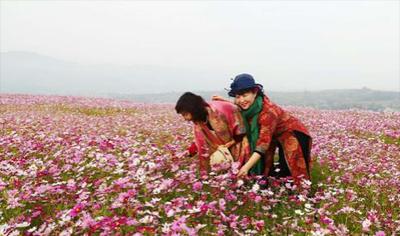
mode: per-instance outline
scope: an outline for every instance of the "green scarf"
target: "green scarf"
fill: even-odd
[[[243,119],[244,117],[244,122],[246,129],[247,137],[249,141],[251,150],[251,153],[253,153],[255,149],[257,141],[259,137],[259,127],[258,120],[259,114],[261,111],[263,107],[263,97],[258,95],[255,99],[253,104],[246,110],[242,110],[241,112]],[[264,171],[264,157],[262,156],[256,164],[250,169],[250,173],[253,174],[258,175],[262,175]],[[249,120],[251,120],[251,124],[250,125]]]

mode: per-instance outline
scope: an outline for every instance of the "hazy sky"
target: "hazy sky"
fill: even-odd
[[[360,88],[364,86],[375,89],[392,90],[400,91],[399,64],[400,51],[399,47],[400,9],[400,1],[387,1],[383,0],[369,1],[167,1],[0,1],[0,51],[29,51],[84,64],[152,65],[207,71],[219,76],[218,80],[226,81],[237,73],[246,72],[253,74],[257,80],[270,90],[310,90],[336,88]],[[210,90],[221,89],[209,84]]]

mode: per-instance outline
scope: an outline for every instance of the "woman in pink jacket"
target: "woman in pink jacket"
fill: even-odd
[[[179,99],[176,104],[175,109],[177,113],[182,115],[185,120],[193,122],[194,126],[194,144],[192,147],[199,157],[199,169],[202,175],[207,173],[209,170],[209,156],[218,149],[219,146],[224,145],[229,149],[235,161],[239,161],[243,164],[248,157],[250,150],[246,136],[246,130],[239,110],[237,106],[229,102],[223,101],[214,101],[206,102],[202,97],[187,91]]]

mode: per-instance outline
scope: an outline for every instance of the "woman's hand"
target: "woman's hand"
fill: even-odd
[[[242,166],[238,173],[237,177],[243,177],[247,176],[247,175],[249,171],[256,163],[261,157],[260,153],[254,152],[251,156],[249,160]]]
[[[249,167],[248,169],[247,165],[243,165],[245,166],[242,166],[237,175],[237,177],[242,178],[247,176],[249,171]]]
[[[235,144],[235,140],[232,140],[223,145],[224,147],[229,148],[233,145]]]
[[[190,146],[186,149],[187,153],[187,155],[191,157],[195,155],[196,153],[197,155],[198,150],[197,152],[197,147],[195,143],[196,142],[192,142]]]
[[[225,101],[229,102],[229,101],[221,96],[217,95],[213,95],[211,99],[214,101]]]

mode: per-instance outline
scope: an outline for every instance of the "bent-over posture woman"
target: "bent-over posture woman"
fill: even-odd
[[[256,84],[253,77],[248,74],[241,74],[236,76],[230,87],[229,96],[234,97],[235,103],[240,107],[246,128],[251,150],[251,156],[240,169],[238,176],[245,176],[249,173],[257,175],[274,176],[283,177],[292,176],[297,184],[303,178],[310,179],[310,168],[311,162],[310,153],[312,140],[307,129],[301,122],[279,106],[270,101],[268,97],[263,93],[262,85]],[[277,147],[279,147],[279,163],[278,168],[273,168],[274,155]]]
[[[222,101],[216,101],[206,102],[202,97],[187,91],[179,99],[176,104],[175,109],[177,113],[182,115],[185,120],[193,122],[194,126],[194,135],[195,141],[192,147],[196,147],[194,151],[198,153],[199,159],[199,166],[200,174],[203,175],[207,173],[210,167],[209,162],[209,156],[218,149],[219,146],[224,145],[229,149],[235,161],[239,161],[243,164],[245,159],[248,159],[249,153],[249,145],[246,136],[246,131],[244,123],[238,107],[230,102]]]

